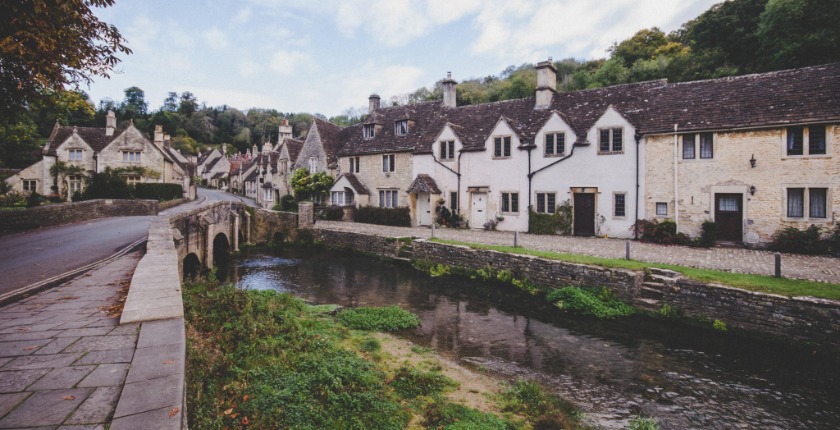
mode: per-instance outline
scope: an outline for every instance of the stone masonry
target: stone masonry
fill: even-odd
[[[157,215],[159,208],[159,203],[155,200],[92,200],[88,201],[57,204],[11,211],[0,211],[0,234],[21,231],[35,228],[65,224],[113,216],[130,216]]]

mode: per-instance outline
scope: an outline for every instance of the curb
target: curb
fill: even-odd
[[[62,283],[83,273],[99,267],[111,262],[143,246],[146,242],[148,238],[142,238],[126,246],[116,253],[103,259],[78,268],[20,288],[16,290],[0,295],[0,306],[18,301],[44,289]]]

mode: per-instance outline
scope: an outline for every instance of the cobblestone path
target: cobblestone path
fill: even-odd
[[[630,241],[631,259],[646,262],[672,264],[732,272],[770,275],[774,274],[774,254],[768,251],[718,247],[709,249],[659,245]],[[525,248],[612,258],[625,258],[625,239],[615,239],[519,234],[519,245]],[[829,257],[782,254],[782,273],[784,277],[840,284],[840,259]],[[411,236],[421,238],[431,238],[431,229],[424,227],[392,227],[348,222],[326,221],[319,220],[314,227],[392,237],[402,237]],[[435,229],[436,238],[466,242],[501,245],[513,245],[514,232],[444,229]]]

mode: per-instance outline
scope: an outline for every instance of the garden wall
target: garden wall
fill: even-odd
[[[790,298],[771,294],[754,292],[713,284],[708,284],[679,277],[669,278],[660,276],[653,282],[646,278],[647,274],[624,269],[611,269],[514,254],[415,240],[413,244],[413,258],[423,261],[475,270],[487,267],[510,270],[515,278],[522,279],[545,288],[558,288],[572,285],[582,287],[607,287],[619,298],[640,308],[655,311],[665,303],[688,317],[718,319],[726,323],[728,327],[800,341],[813,342],[836,346],[840,344],[840,301],[802,297]],[[312,232],[328,246],[357,251],[392,258],[398,256],[403,244],[396,239],[353,233],[317,229]]]
[[[159,211],[159,203],[155,200],[107,200],[103,199],[78,202],[56,204],[24,209],[5,211],[0,211],[0,234],[12,233],[42,227],[66,224],[100,218],[115,216],[133,216],[156,215]]]

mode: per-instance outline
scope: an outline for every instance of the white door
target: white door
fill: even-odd
[[[432,224],[432,219],[430,199],[431,198],[430,194],[426,193],[418,193],[417,202],[417,219],[418,225],[425,225],[427,226]]]
[[[487,221],[486,213],[487,199],[487,193],[472,193],[470,227],[473,228],[482,228],[484,223]]]

